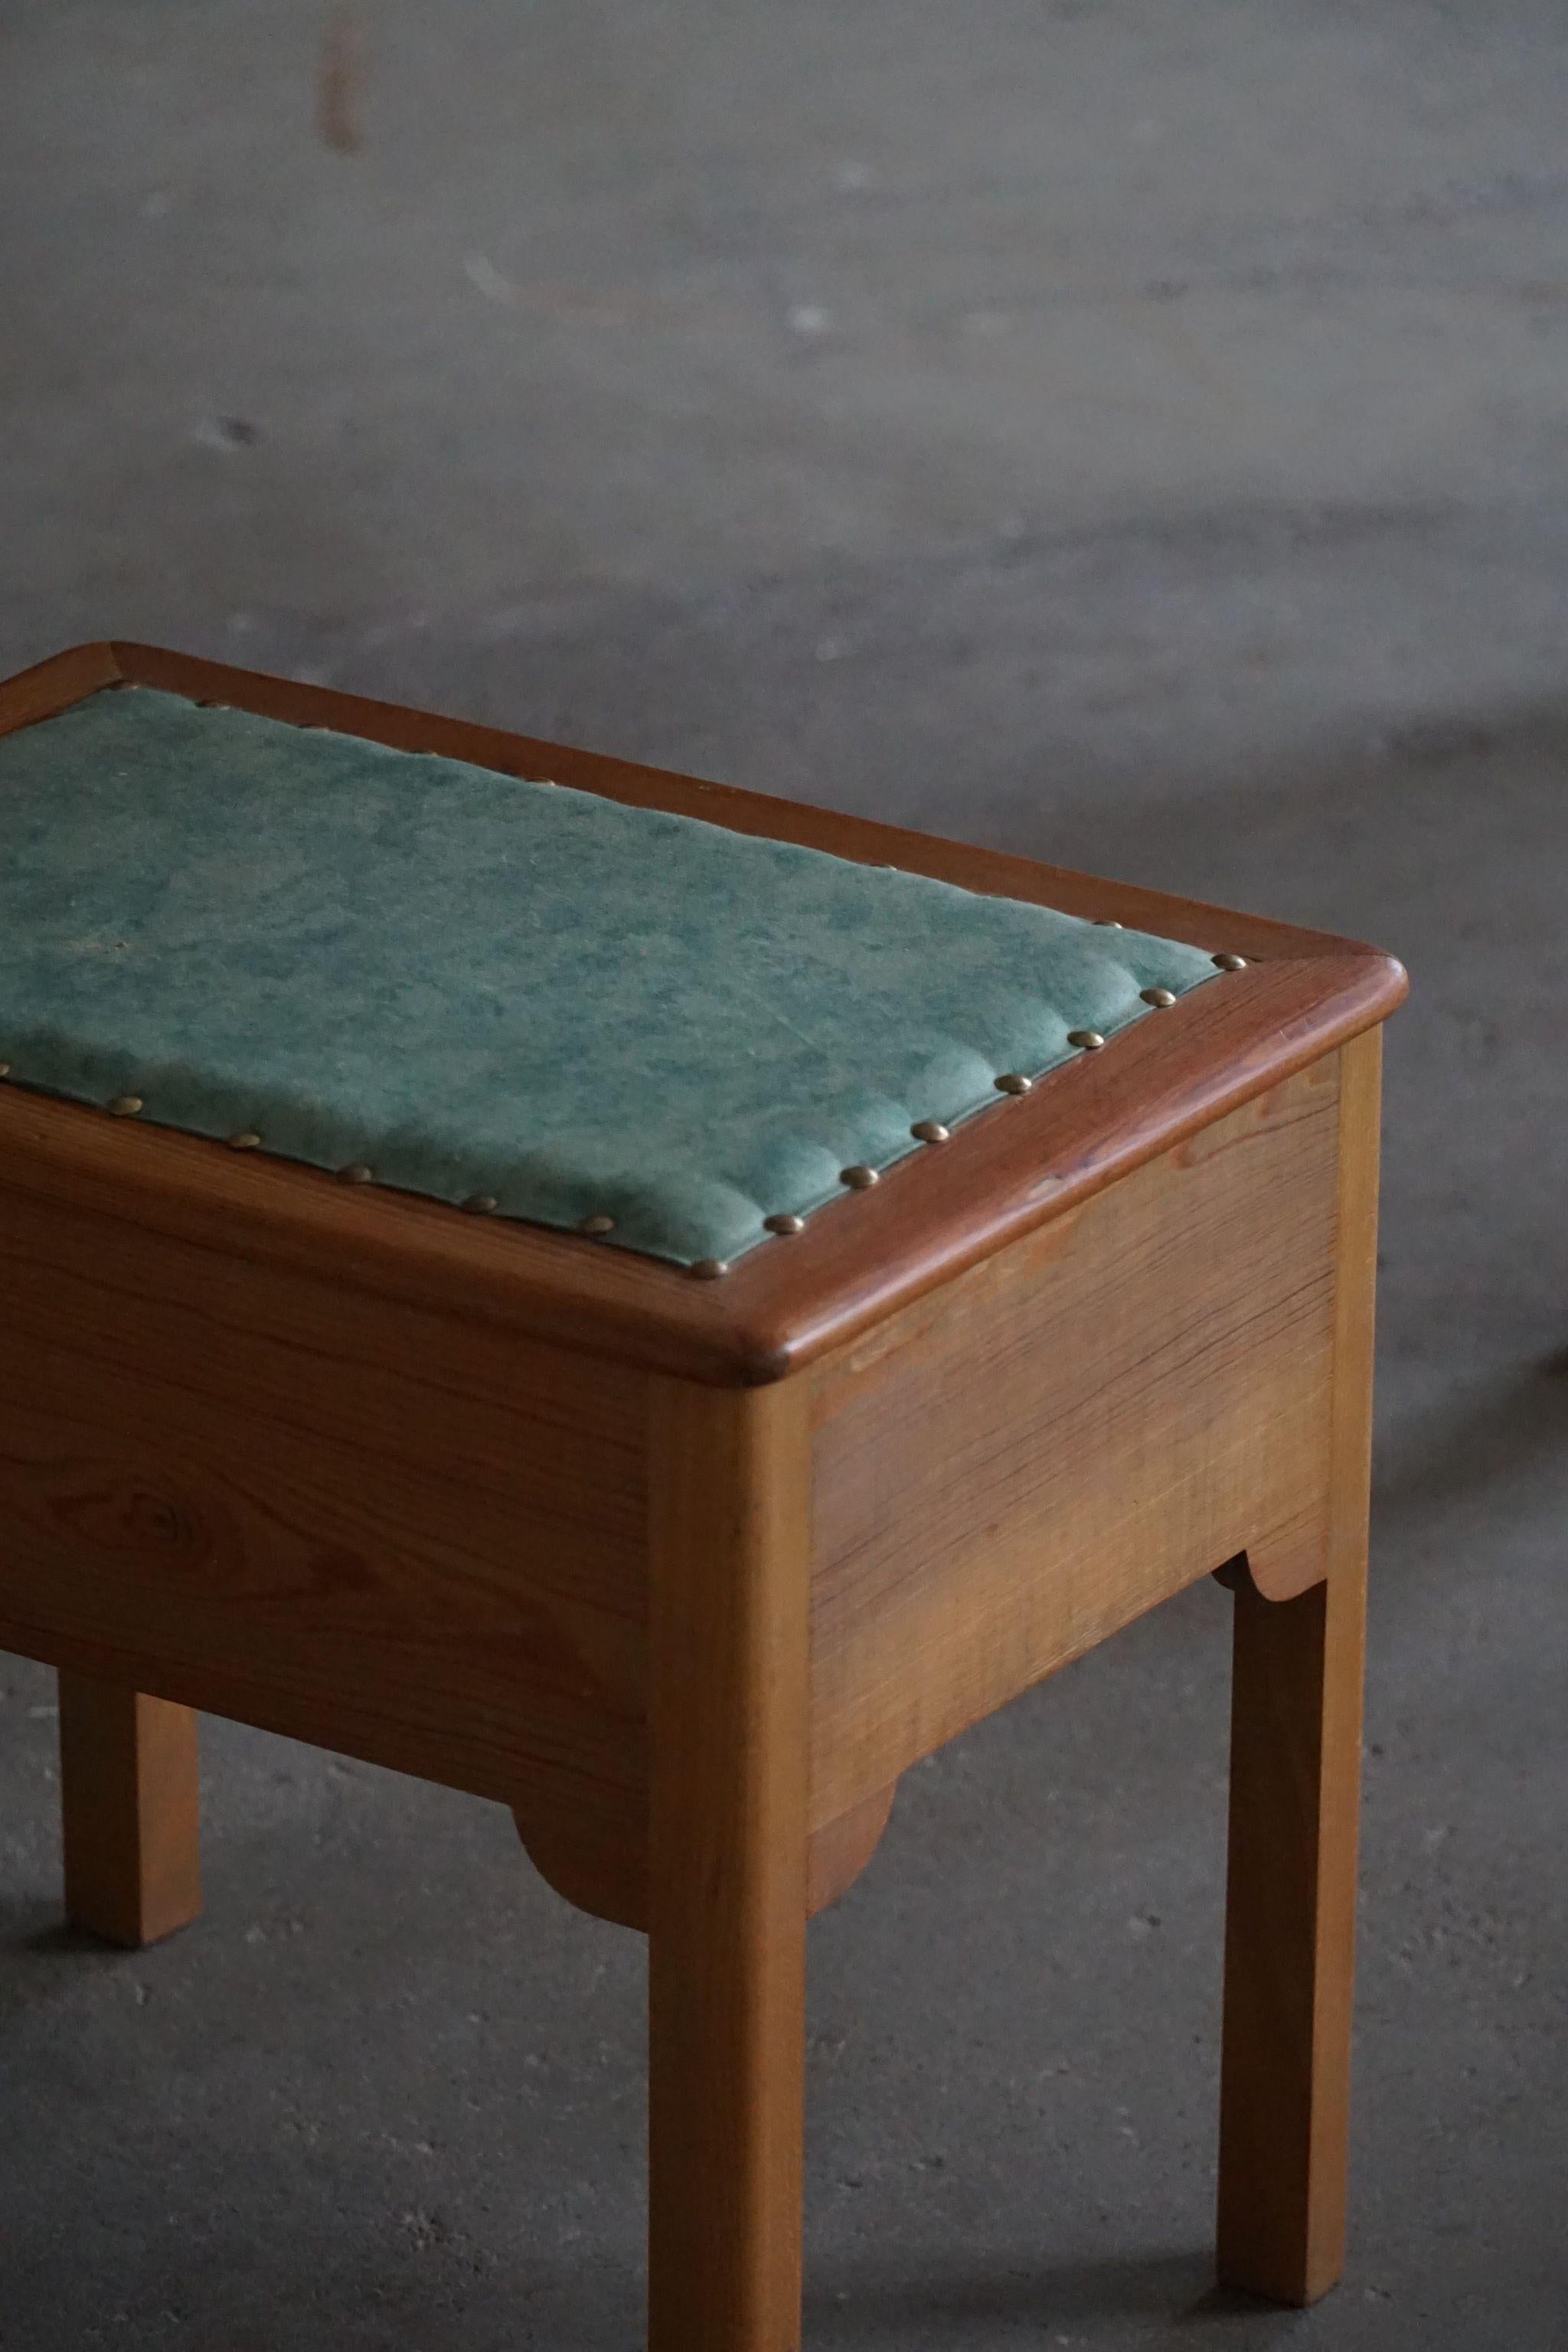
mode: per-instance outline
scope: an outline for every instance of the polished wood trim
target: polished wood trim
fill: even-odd
[[[741,1393],[659,1381],[652,1406],[650,2078],[649,2352],[797,2352],[800,2321],[807,1830],[810,1403],[803,1381]]]
[[[124,674],[115,646],[107,643],[89,643],[58,654],[0,684],[0,736],[48,719],[104,688],[120,683]]]
[[[155,1942],[194,1921],[202,1908],[199,1847],[199,1774],[196,1717],[193,1711],[118,1685],[64,1671],[58,1675],[60,1767],[66,1910],[72,1926],[132,1949]]]
[[[793,842],[856,862],[894,866],[980,892],[1053,906],[1094,919],[1112,919],[1210,948],[1261,957],[1326,957],[1369,952],[1340,938],[981,847],[437,714],[130,643],[80,649],[80,656],[110,655],[122,678],[195,698],[216,698],[292,723],[326,725],[400,749],[434,751],[519,777],[545,778],[626,803],[673,811],[745,834]]]
[[[803,1235],[756,1249],[720,1283],[541,1227],[466,1219],[447,1206],[387,1192],[344,1193],[330,1176],[289,1162],[236,1158],[205,1140],[117,1121],[107,1142],[100,1115],[9,1088],[0,1095],[0,1150],[15,1182],[133,1197],[139,1218],[230,1236],[243,1215],[248,1251],[265,1261],[333,1267],[342,1278],[428,1300],[436,1294],[540,1336],[717,1385],[768,1382],[801,1367],[1084,1199],[1385,1016],[1404,997],[1405,976],[1394,960],[1346,941],[837,814],[155,649],[121,645],[80,650],[0,688],[0,732],[59,708],[68,678],[90,692],[111,660],[121,677],[302,723],[329,725],[405,748],[424,748],[821,849],[1150,929],[1254,960],[1121,1037],[968,1123],[949,1147],[911,1156],[878,1186],[815,1214]]]
[[[1369,1486],[1380,1046],[1375,1034],[1346,1049],[1341,1106],[1337,1307],[1327,1577],[1307,1591],[1276,1601],[1238,1560],[1228,1573],[1236,1608],[1218,2223],[1218,2271],[1223,2283],[1293,2305],[1316,2301],[1342,2271],[1345,2228]]]

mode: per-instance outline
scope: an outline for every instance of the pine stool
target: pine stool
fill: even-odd
[[[966,1727],[1211,1570],[1235,1589],[1235,1685],[1219,2212],[1221,2277],[1293,2304],[1331,2284],[1342,2242],[1382,1021],[1404,993],[1396,964],[1344,941],[478,728],[137,646],[68,653],[0,688],[0,1237],[6,1274],[0,1336],[0,1644],[59,1669],[68,1906],[79,1925],[134,1945],[178,1927],[197,1909],[195,1709],[206,1709],[502,1801],[542,1873],[572,1902],[650,1935],[652,2344],[658,2352],[790,2352],[799,2340],[805,1929],[876,1848],[900,1773]]]

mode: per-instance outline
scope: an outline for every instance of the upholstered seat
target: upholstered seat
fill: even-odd
[[[711,1268],[789,1228],[976,1114],[1007,1117],[1006,1095],[1216,975],[1201,949],[597,795],[140,688],[104,691],[0,741],[0,791],[8,855],[0,867],[0,1050],[15,1082],[507,1216],[589,1231],[611,1244]]]

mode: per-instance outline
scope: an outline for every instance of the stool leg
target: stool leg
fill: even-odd
[[[806,1878],[807,1658],[809,1439],[803,1396],[791,1382],[743,1392],[662,1385],[653,1412],[651,1768],[649,2345],[652,2352],[797,2352],[800,2333]]]
[[[133,1948],[153,1943],[193,1920],[201,1911],[196,1715],[188,1708],[63,1670],[58,1676],[66,1908],[73,1926]]]
[[[1247,1581],[1237,1589],[1217,2261],[1222,2283],[1291,2305],[1312,2303],[1337,2281],[1342,2263],[1345,2216],[1363,1589],[1358,1579],[1332,1580],[1283,1603],[1268,1601]]]
[[[1231,1780],[1218,2218],[1218,2269],[1222,2283],[1291,2305],[1316,2301],[1341,2275],[1344,2243],[1370,1457],[1380,1048],[1375,1030],[1342,1049],[1341,1063],[1339,1227],[1326,1580],[1292,1599],[1266,1599],[1242,1565],[1236,1577]]]

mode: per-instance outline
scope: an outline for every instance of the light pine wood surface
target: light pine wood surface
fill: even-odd
[[[795,2352],[800,2331],[809,1677],[809,1394],[802,1382],[734,1394],[669,1383],[656,1388],[653,1411],[652,1616],[652,1862],[650,1940],[650,2352]]]
[[[0,1647],[505,1801],[593,1847],[646,1803],[647,1380],[640,1373],[489,1326],[253,1265],[238,1234],[230,1254],[11,1190],[0,1160],[0,1274],[7,1304],[0,1349]]]
[[[919,1758],[1245,1548],[1273,1591],[1296,1591],[1324,1573],[1334,1344],[1339,1061],[1330,1055],[816,1369],[813,1821],[825,1820],[888,1783]]]
[[[1340,2277],[1344,2257],[1370,1454],[1373,1312],[1375,1264],[1380,1037],[1374,1034],[1347,1049],[1342,1098],[1336,1333],[1330,1504],[1331,1539],[1325,1580],[1284,1602],[1266,1599],[1244,1568],[1233,1574],[1236,1613],[1217,2256],[1222,2282],[1287,2303],[1314,2302]]]
[[[58,1675],[60,1768],[66,1911],[71,1925],[130,1948],[153,1944],[192,1922],[201,1911],[197,1723],[192,1710],[68,1672]]]

